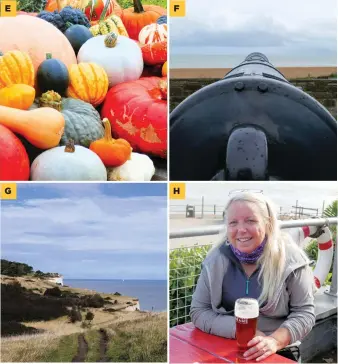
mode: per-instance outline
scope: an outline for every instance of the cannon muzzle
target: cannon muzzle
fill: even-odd
[[[332,116],[318,101],[292,84],[271,64],[266,56],[260,53],[252,53],[241,63],[230,71],[223,79],[204,87],[187,98],[170,113],[170,180],[337,180],[337,122]]]

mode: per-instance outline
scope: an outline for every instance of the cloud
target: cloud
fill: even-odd
[[[83,192],[72,197],[65,186],[61,188],[38,188],[32,186],[30,191],[27,185],[22,189],[18,186],[18,193],[26,197],[7,203],[2,203],[1,216],[1,225],[2,255],[4,259],[21,261],[31,265],[36,269],[59,272],[74,277],[87,277],[90,269],[90,276],[114,278],[114,274],[128,266],[130,270],[129,275],[140,278],[146,275],[148,279],[160,276],[165,279],[165,272],[154,262],[162,262],[166,269],[167,243],[167,212],[166,185],[162,185],[162,195],[145,195],[141,196],[141,187],[136,184],[130,184],[129,189],[124,187],[124,192],[115,194],[113,184],[109,193],[109,187],[91,190],[87,187],[82,189],[80,184],[74,184],[69,188]],[[131,269],[127,262],[137,260]],[[48,190],[53,197],[48,198]],[[134,196],[130,190],[135,190]]]
[[[280,182],[266,183],[254,182],[250,183],[240,182],[232,183],[234,182],[220,183],[216,182],[211,188],[209,183],[186,183],[186,200],[175,200],[171,205],[169,210],[173,213],[185,213],[185,208],[186,204],[193,204],[198,205],[198,215],[201,211],[202,195],[204,198],[205,211],[213,212],[213,205],[217,206],[218,214],[226,204],[229,198],[229,193],[234,190],[249,189],[262,190],[264,194],[270,198],[278,208],[282,207],[282,212],[288,212],[296,210],[291,206],[294,206],[298,200],[298,206],[313,208],[318,209],[319,214],[321,214],[324,201],[324,206],[328,206],[333,200],[338,199],[337,186],[337,182]]]
[[[187,0],[186,18],[170,18],[170,51],[173,64],[177,62],[174,56],[194,54],[230,55],[235,54],[237,49],[246,48],[247,53],[256,49],[265,52],[270,52],[270,55],[282,55],[286,58],[297,59],[301,60],[302,50],[307,51],[303,58],[308,61],[312,56],[323,61],[328,58],[330,63],[336,59],[336,37],[337,33],[336,14],[336,1],[328,0],[324,4],[315,0],[310,0],[305,3],[301,0],[288,0],[278,3],[265,0],[250,1],[246,0],[239,0],[235,2],[224,2],[224,0],[213,0],[212,6],[206,2],[198,2],[191,0]]]

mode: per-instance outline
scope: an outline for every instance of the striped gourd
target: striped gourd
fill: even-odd
[[[3,55],[0,51],[0,89],[13,84],[25,84],[34,87],[34,83],[35,77],[34,67],[32,61],[30,57],[27,53],[17,50],[9,51]]]
[[[161,24],[153,23],[143,27],[139,34],[139,39],[138,37],[139,42],[143,45],[155,43],[165,41],[167,40],[167,24]]]
[[[113,32],[124,36],[129,37],[127,31],[119,17],[115,15],[114,15],[103,21],[101,21],[97,24],[93,26],[89,29],[93,35],[94,36],[101,35],[105,35]]]
[[[129,37],[128,33],[121,19],[121,18],[116,15],[112,15],[109,19],[110,19],[114,22],[118,29],[118,33],[121,35],[128,37]]]
[[[108,89],[108,77],[106,72],[101,66],[94,63],[81,63],[77,64],[74,64],[69,67],[69,73],[70,81],[69,86],[67,90],[67,96],[73,98],[82,100],[91,104],[94,106],[96,106],[102,103],[107,93]]]

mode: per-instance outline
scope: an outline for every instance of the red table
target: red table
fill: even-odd
[[[170,364],[179,363],[250,363],[240,358],[239,359],[236,341],[205,333],[195,327],[192,323],[177,326],[170,329],[170,356],[169,360]],[[294,363],[296,362],[276,354],[274,354],[259,363]]]

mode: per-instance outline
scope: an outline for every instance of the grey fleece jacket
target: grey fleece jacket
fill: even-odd
[[[303,339],[311,330],[315,323],[314,302],[313,292],[312,288],[313,284],[313,276],[310,270],[306,268],[307,263],[290,242],[286,246],[286,264],[282,281],[279,288],[271,301],[266,302],[260,309],[260,313],[258,323],[258,329],[268,335],[272,334],[276,330],[281,327],[287,328],[290,332],[291,338],[290,344]],[[226,311],[222,305],[222,290],[223,278],[227,269],[229,264],[229,260],[225,255],[221,253],[219,247],[211,251],[202,264],[202,269],[192,300],[190,314],[193,324],[204,332],[228,338],[235,338],[236,326],[234,311]],[[237,283],[235,282],[229,282],[229,285]]]

